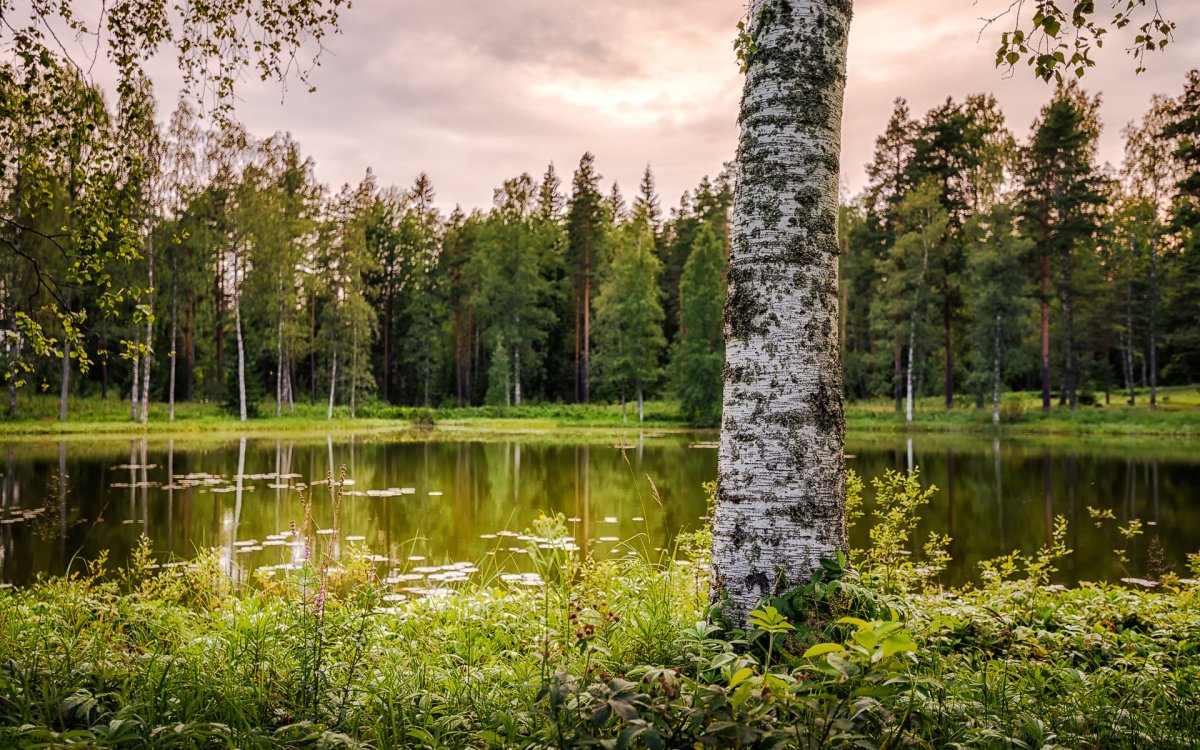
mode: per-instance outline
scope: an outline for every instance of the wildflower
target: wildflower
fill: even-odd
[[[319,616],[323,615],[327,595],[327,591],[325,581],[322,580],[321,586],[314,601],[314,613]]]

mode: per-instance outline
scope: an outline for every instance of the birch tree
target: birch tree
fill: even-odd
[[[1172,120],[1170,110],[1172,102],[1165,97],[1154,96],[1149,110],[1138,125],[1131,123],[1123,132],[1126,138],[1123,172],[1129,190],[1144,206],[1149,225],[1147,234],[1148,250],[1148,280],[1149,308],[1148,313],[1149,403],[1152,408],[1157,407],[1158,363],[1158,261],[1162,220],[1168,210],[1172,189],[1179,176],[1179,170],[1174,155],[1176,142],[1165,134]]]
[[[1008,204],[997,204],[989,213],[969,223],[966,229],[968,240],[967,276],[972,290],[969,304],[973,325],[975,383],[991,397],[992,424],[1000,424],[1000,404],[1005,374],[1017,370],[1021,359],[1018,349],[1031,308],[1030,285],[1021,268],[1033,253],[1033,241],[1018,232],[1016,212]]]
[[[746,74],[739,117],[740,128],[725,325],[727,353],[713,538],[713,597],[727,602],[732,618],[739,622],[760,597],[803,580],[825,560],[846,549],[844,438],[841,365],[838,341],[838,255],[837,228],[840,131],[851,3],[847,0],[752,0],[745,35],[738,41]]]

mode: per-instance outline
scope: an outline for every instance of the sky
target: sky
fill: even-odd
[[[734,0],[355,0],[312,77],[316,92],[247,80],[240,88],[236,114],[256,136],[289,130],[316,163],[317,178],[333,186],[360,180],[369,165],[381,184],[409,185],[421,170],[431,176],[441,208],[490,206],[494,187],[526,170],[538,178],[552,160],[566,185],[583,151],[594,152],[607,189],[614,179],[630,199],[647,164],[654,170],[664,209],[677,205],[680,194],[733,158],[741,81],[731,41],[745,6]],[[843,184],[851,196],[863,188],[865,164],[898,96],[906,97],[917,115],[947,99],[985,91],[995,93],[1016,136],[1023,137],[1053,89],[1022,68],[1009,78],[992,66],[998,31],[981,32],[981,17],[1007,6],[1009,0],[856,0],[851,34],[843,132]],[[1149,70],[1137,76],[1120,40],[1112,37],[1083,81],[1087,89],[1102,94],[1100,160],[1119,164],[1122,152],[1120,129],[1144,112],[1153,93],[1178,94],[1187,70],[1200,64],[1200,4],[1192,0],[1158,0],[1163,12],[1179,24],[1174,44],[1149,59]],[[179,82],[170,60],[159,59],[150,68],[163,99],[170,102]]]

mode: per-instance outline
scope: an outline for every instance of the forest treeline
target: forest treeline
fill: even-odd
[[[707,178],[664,211],[650,167],[628,200],[615,183],[605,186],[593,154],[584,154],[568,179],[551,166],[504,181],[488,209],[439,211],[434,185],[424,173],[405,188],[381,186],[369,170],[361,183],[332,191],[316,180],[313,162],[286,133],[258,141],[231,122],[213,130],[184,102],[160,129],[148,83],[126,88],[114,113],[99,92],[63,70],[55,80],[5,80],[0,136],[4,153],[0,325],[10,413],[18,413],[20,388],[57,389],[66,419],[70,394],[130,399],[131,418],[145,420],[149,401],[220,400],[245,419],[267,403],[279,414],[300,401],[359,409],[365,401],[412,405],[620,401],[635,415],[646,397],[678,398],[685,417],[699,424],[718,420],[722,390],[724,277],[731,241],[732,175]],[[1192,382],[1200,370],[1200,73],[1191,72],[1177,98],[1156,97],[1145,116],[1125,129],[1126,157],[1120,168],[1097,164],[1098,99],[1074,84],[1061,86],[1023,139],[1012,134],[993,96],[946,101],[918,118],[899,99],[868,167],[868,187],[841,209],[842,337],[847,397],[892,397],[899,410],[919,395],[943,394],[948,408],[958,395],[997,407],[1004,389],[1036,390],[1073,408],[1145,385]],[[78,104],[71,117],[38,115],[47,87],[70,87]]]

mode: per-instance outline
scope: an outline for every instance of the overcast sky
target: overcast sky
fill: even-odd
[[[584,150],[594,151],[606,185],[616,178],[628,198],[648,162],[655,172],[665,208],[676,205],[680,194],[733,157],[740,81],[731,41],[744,5],[732,0],[356,0],[313,78],[315,94],[294,85],[282,101],[280,86],[252,83],[242,86],[237,114],[257,136],[288,130],[316,160],[318,178],[334,186],[358,180],[370,165],[382,184],[408,185],[422,169],[431,175],[441,206],[489,206],[494,187],[525,170],[538,177],[552,160],[566,183]],[[898,96],[905,96],[917,115],[946,99],[983,91],[996,93],[1012,129],[1021,138],[1052,90],[1023,69],[1011,80],[992,67],[997,31],[977,43],[981,15],[1001,7],[999,0],[855,0],[843,136],[843,180],[852,195],[864,185],[863,168]],[[1135,76],[1133,63],[1115,37],[1102,52],[1084,84],[1103,95],[1101,160],[1120,162],[1120,128],[1143,112],[1152,93],[1178,94],[1188,67],[1200,66],[1200,4],[1192,0],[1160,0],[1160,7],[1180,25],[1173,46],[1150,59],[1149,71]],[[163,96],[176,88],[165,59],[152,66]]]

